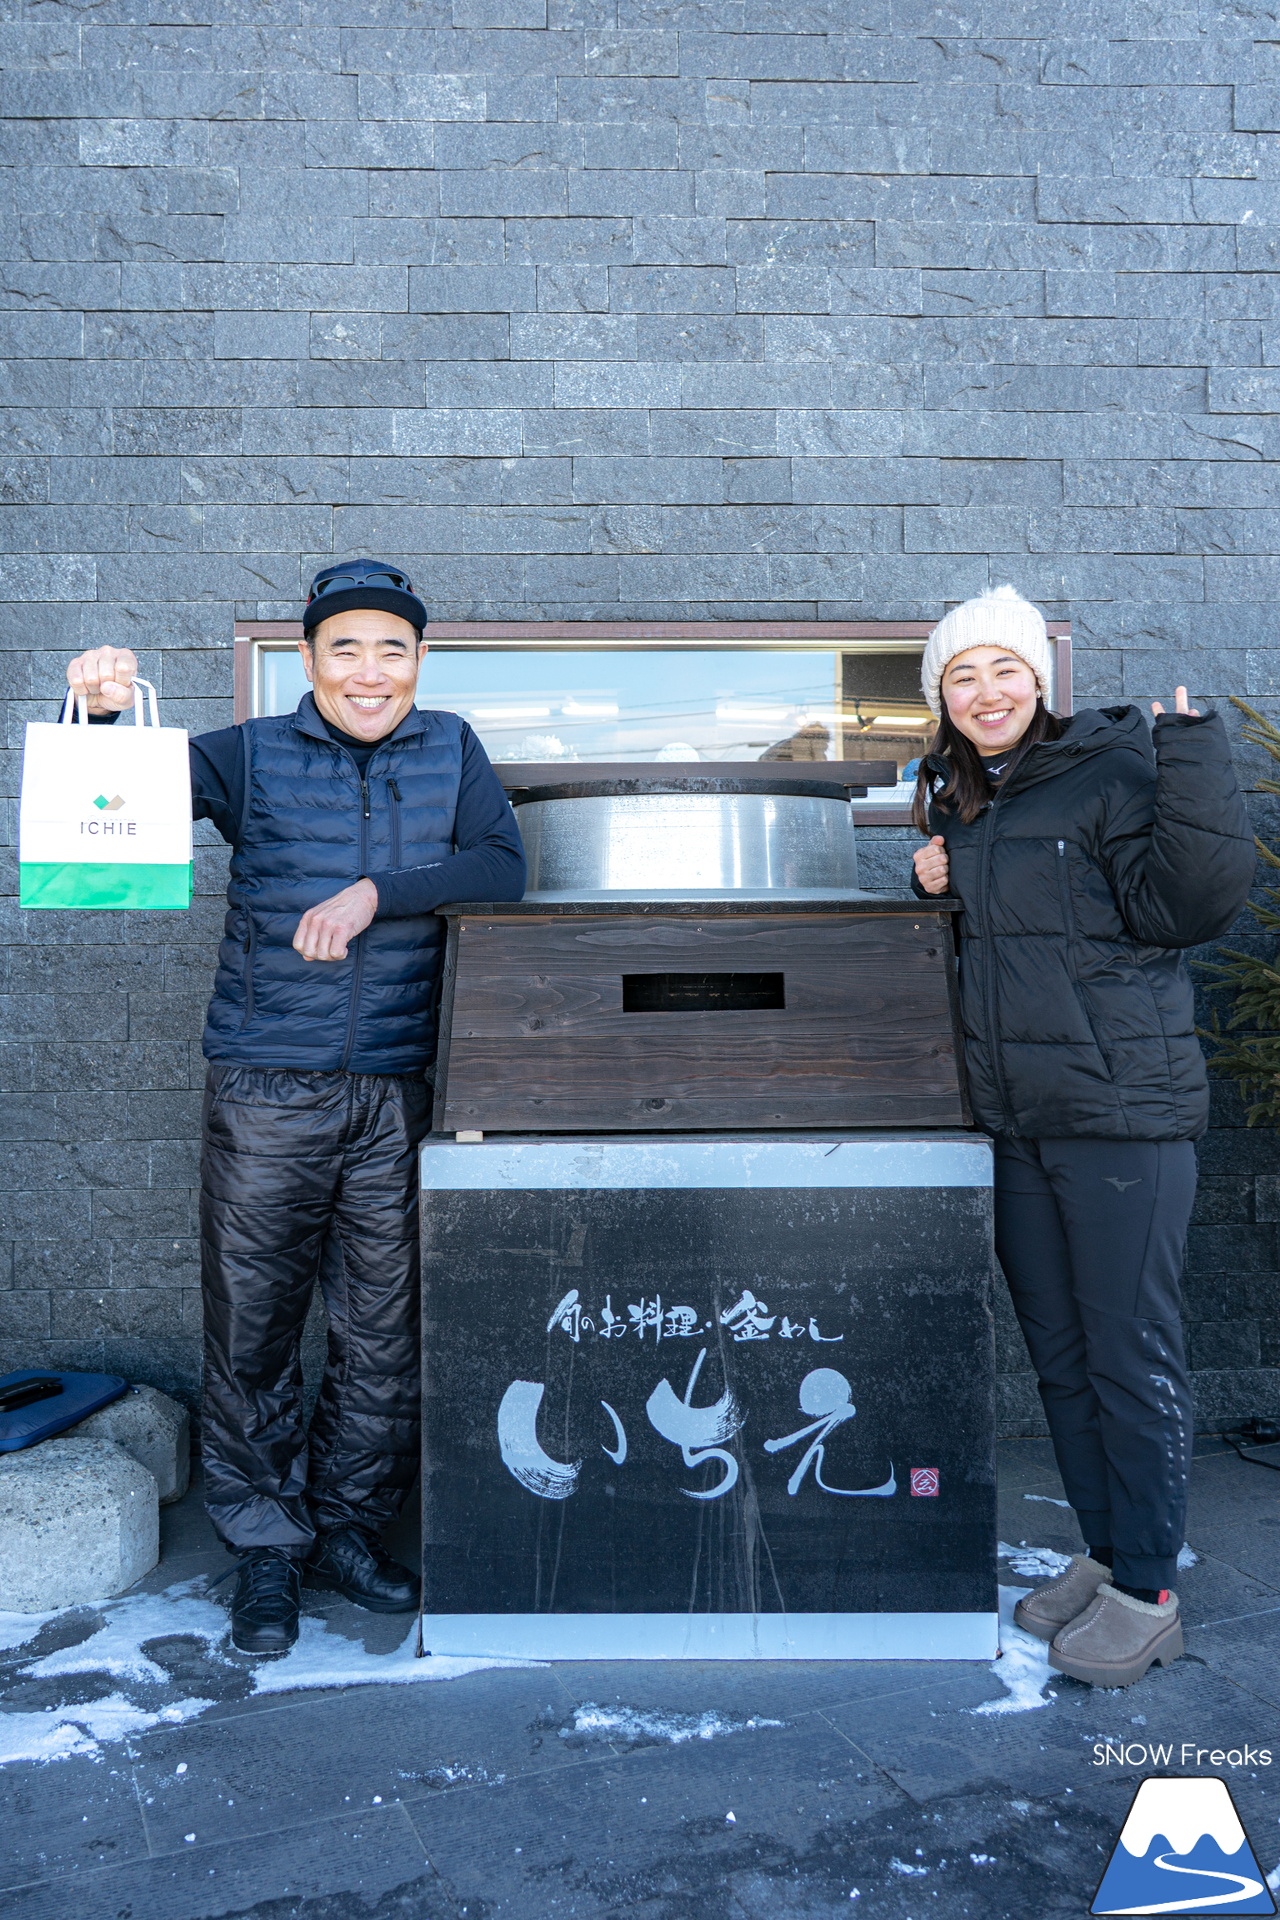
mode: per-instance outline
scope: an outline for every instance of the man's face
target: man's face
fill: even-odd
[[[328,617],[314,629],[310,642],[299,642],[304,667],[313,688],[316,706],[324,718],[348,733],[369,743],[386,737],[413,707],[420,661],[427,651],[426,642],[419,644],[414,627],[401,617],[372,610],[361,609]]]

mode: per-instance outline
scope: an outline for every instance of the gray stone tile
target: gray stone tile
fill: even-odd
[[[1122,1691],[1098,1691],[1064,1677],[1055,1678],[1046,1707],[1019,1713],[974,1715],[975,1684],[958,1680],[909,1699],[838,1710],[827,1716],[897,1785],[923,1804],[953,1793],[992,1790],[1036,1796],[1079,1790],[1095,1772],[1095,1746],[1109,1741],[1171,1742],[1177,1751],[1189,1738],[1214,1748],[1238,1748],[1248,1740],[1264,1748],[1275,1742],[1275,1713],[1270,1704],[1242,1694],[1240,1688],[1193,1656],[1166,1668],[1153,1668],[1139,1684]],[[987,1696],[1001,1692],[993,1681]]]
[[[147,1836],[127,1760],[115,1756],[109,1764],[79,1757],[57,1762],[17,1764],[0,1769],[0,1889],[17,1887],[33,1881],[117,1866],[147,1856]]]
[[[637,1662],[559,1663],[551,1670],[571,1706],[590,1701],[610,1708],[624,1706],[649,1712],[714,1713],[745,1719],[757,1714],[799,1721],[839,1705],[914,1696],[959,1673],[986,1675],[986,1663],[910,1661],[786,1662]]]
[[[857,1814],[877,1814],[905,1803],[826,1725],[733,1735],[687,1747],[652,1747],[535,1781],[520,1781],[489,1794],[450,1794],[408,1809],[429,1856],[462,1907],[481,1901],[493,1920],[565,1912],[580,1916],[629,1912],[694,1913],[699,1894],[716,1896],[710,1912],[732,1914],[724,1892],[729,1876],[743,1872],[790,1873],[796,1858],[822,1850],[827,1837]],[[839,1890],[848,1911],[848,1880]]]
[[[545,1720],[550,1705],[555,1724],[564,1716],[563,1697],[547,1671],[518,1669],[480,1672],[456,1681],[255,1698],[178,1728],[152,1730],[137,1765],[136,1778],[153,1844],[161,1850],[181,1844],[183,1834],[196,1824],[192,1806],[202,1808],[201,1838],[210,1842],[286,1828],[430,1791],[449,1775],[480,1781],[574,1765],[577,1757],[567,1744],[551,1736]]]
[[[455,1910],[442,1893],[414,1831],[400,1808],[392,1806],[263,1837],[249,1845],[239,1839],[212,1846],[180,1839],[178,1849],[114,1869],[36,1881],[6,1895],[6,1920],[96,1920],[213,1920],[223,1915],[235,1920],[251,1911],[306,1912],[308,1903],[323,1899],[336,1913],[369,1911],[397,1890],[408,1888],[414,1920],[453,1920]]]
[[[1257,1610],[1203,1623],[1191,1622],[1186,1634],[1187,1650],[1214,1672],[1273,1710],[1280,1708],[1280,1603],[1268,1610]]]

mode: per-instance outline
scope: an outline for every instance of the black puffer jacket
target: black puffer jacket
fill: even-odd
[[[1208,1124],[1208,1086],[1203,1058],[1194,1030],[1191,980],[1178,950],[1222,935],[1244,905],[1256,864],[1253,837],[1220,717],[1165,715],[1152,733],[1137,707],[1082,712],[1069,720],[1059,741],[1033,746],[972,825],[934,804],[930,827],[947,841],[952,891],[965,908],[958,923],[961,1006],[971,1103],[977,1123],[988,1130],[1033,1138],[1098,1137],[1157,1141],[1197,1138]]]

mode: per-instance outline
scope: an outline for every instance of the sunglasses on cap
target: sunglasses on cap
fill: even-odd
[[[311,586],[306,604],[310,606],[315,600],[332,591],[347,588],[362,588],[372,585],[383,585],[412,595],[415,591],[409,578],[406,574],[392,570],[364,570],[357,574],[342,572],[318,576]]]

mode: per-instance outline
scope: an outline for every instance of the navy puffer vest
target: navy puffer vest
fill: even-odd
[[[352,756],[330,738],[309,692],[295,714],[245,722],[245,809],[231,863],[226,923],[204,1039],[207,1059],[305,1071],[409,1074],[421,1072],[435,1057],[438,988],[443,956],[444,923],[435,913],[375,922],[352,943],[344,962],[306,962],[291,946],[302,914],[372,871],[430,864],[451,856],[461,767],[462,722],[454,714],[413,710],[369,758],[363,782]]]

